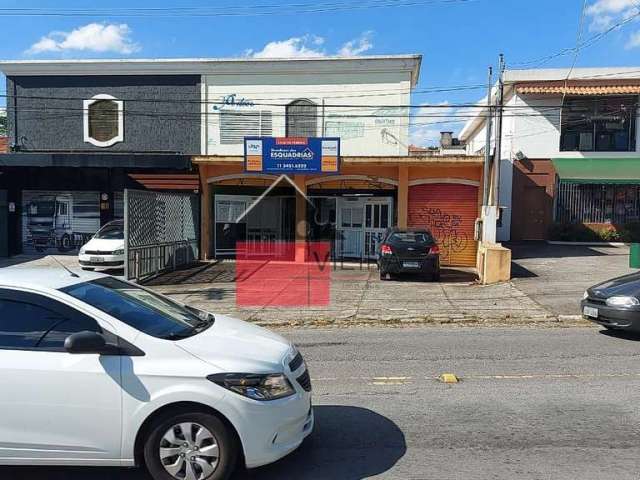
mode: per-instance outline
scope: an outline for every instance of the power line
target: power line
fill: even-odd
[[[235,104],[225,100],[191,99],[157,98],[145,98],[119,97],[114,100],[135,104],[137,103],[144,104],[150,103],[159,105],[166,104],[207,105],[223,107],[217,111],[241,111],[240,109],[255,107],[271,107],[282,108],[287,107],[289,103],[263,102],[257,102],[252,99],[248,100],[246,104]],[[486,108],[486,105],[475,103],[439,103],[429,104],[425,103],[413,104],[366,104],[344,103],[325,103],[325,107],[333,109],[350,109],[357,111],[376,109],[385,109],[394,110],[407,109],[411,110],[420,109],[446,110],[457,109],[481,110]],[[90,98],[84,97],[33,95],[14,95],[5,93],[0,94],[0,98],[24,100],[59,101],[84,101]],[[528,105],[505,105],[504,108],[508,110],[520,110],[533,109]],[[61,106],[44,105],[37,107],[43,109],[67,109],[74,110],[78,108]],[[539,107],[535,110],[552,110],[562,108],[562,105]],[[597,98],[585,98],[584,102],[598,102]],[[282,100],[291,101],[299,99],[295,97],[287,97]],[[13,105],[7,103],[6,109],[15,109]],[[23,108],[19,104],[16,109],[21,110]],[[325,101],[334,97],[324,97]],[[315,104],[319,109],[323,104]],[[400,113],[395,116],[405,116]],[[354,96],[344,98],[358,98]],[[398,96],[401,93],[393,93]],[[276,97],[269,100],[277,100]],[[202,114],[211,112],[199,112]],[[408,91],[401,94],[408,94]],[[300,114],[304,116],[309,114]]]
[[[323,13],[380,8],[417,7],[423,6],[467,4],[479,0],[360,0],[356,1],[324,2],[279,4],[245,5],[236,3],[220,7],[144,7],[88,9],[54,8],[39,7],[27,8],[0,8],[0,17],[92,17],[97,16],[110,18],[121,17],[142,17],[146,18],[155,17],[165,18],[186,17],[242,17],[272,15],[286,15],[312,13]]]
[[[572,48],[564,48],[555,53],[531,60],[518,62],[514,62],[510,65],[519,66],[528,66],[535,65],[539,67],[547,63],[556,58],[574,53],[590,47],[600,41],[612,32],[619,29],[636,20],[640,15],[640,8],[635,13],[614,24],[605,30],[594,35]]]

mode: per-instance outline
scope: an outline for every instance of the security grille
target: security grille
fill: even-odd
[[[125,210],[124,214],[125,220],[126,269],[125,274],[127,279],[142,279],[164,272],[174,270],[178,267],[192,263],[199,257],[199,196],[192,194],[156,192],[152,191],[125,190],[124,200]]]
[[[640,220],[640,185],[592,184],[584,184],[564,182],[559,182],[556,211],[556,221],[562,223],[609,223],[622,224],[630,222],[636,222]]]
[[[316,104],[308,100],[301,99],[293,102],[288,105],[286,109],[286,135],[289,137],[313,137],[317,136],[317,125],[318,119],[317,110],[318,108]]]

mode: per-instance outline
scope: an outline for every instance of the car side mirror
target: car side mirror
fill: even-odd
[[[86,331],[75,333],[65,338],[64,347],[67,352],[73,354],[103,354],[107,353],[111,350],[107,344],[104,336],[96,332]]]

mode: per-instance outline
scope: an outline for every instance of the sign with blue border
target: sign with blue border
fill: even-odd
[[[311,137],[307,138],[293,137],[246,137],[244,145],[245,171],[251,173],[278,174],[339,174],[340,148],[340,138]]]

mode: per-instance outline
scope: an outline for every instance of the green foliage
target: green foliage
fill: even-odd
[[[633,243],[640,242],[640,222],[631,222],[622,225],[612,224],[570,224],[558,223],[552,224],[549,230],[549,239],[557,241],[590,242],[618,242]]]

